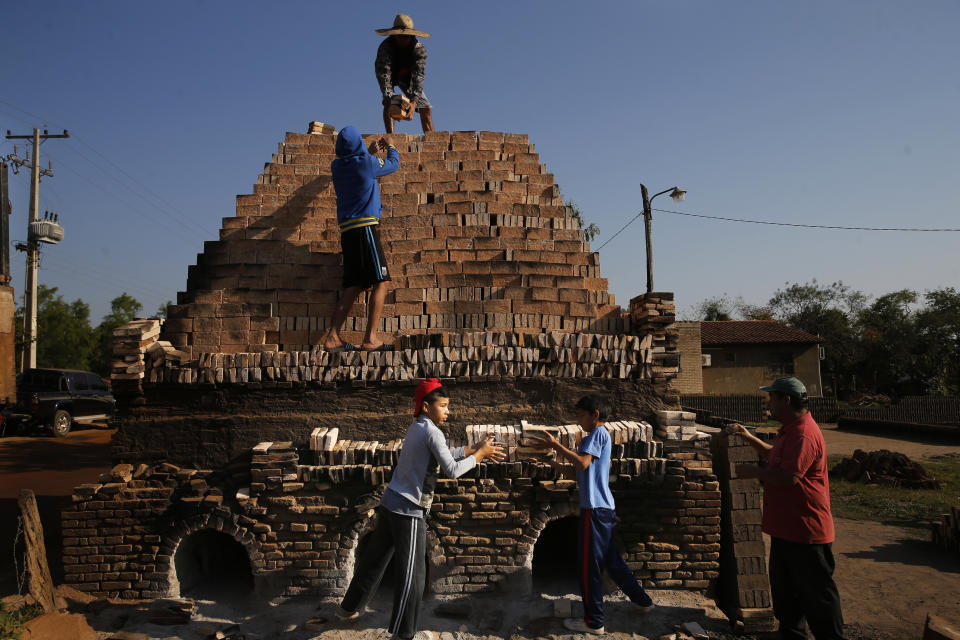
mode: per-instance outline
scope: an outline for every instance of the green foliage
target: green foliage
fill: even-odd
[[[856,363],[859,358],[856,321],[866,302],[866,296],[858,291],[852,290],[840,281],[827,285],[821,285],[814,279],[806,284],[786,284],[784,289],[776,291],[769,303],[776,320],[824,338],[827,344],[826,356],[822,364],[823,377],[828,381],[836,380],[840,385],[856,376]]]
[[[39,605],[26,605],[18,609],[12,610],[8,609],[6,603],[0,602],[0,640],[20,640],[24,624],[30,620],[43,614],[43,608]]]
[[[858,520],[868,520],[914,527],[926,527],[928,523],[939,521],[942,514],[949,512],[950,506],[960,506],[960,459],[944,457],[934,460],[925,460],[920,463],[928,473],[936,478],[940,484],[940,489],[910,489],[858,483],[834,478],[830,478],[831,508],[834,516]],[[831,468],[844,457],[832,454],[827,460]]]
[[[166,319],[168,316],[168,306],[175,304],[169,300],[168,301],[160,305],[156,311],[153,317]]]
[[[775,292],[766,306],[759,307],[748,304],[739,296],[733,297],[726,293],[706,299],[691,309],[694,320],[775,320],[823,338],[825,353],[821,366],[823,381],[841,401],[850,391],[867,390],[892,395],[960,395],[960,292],[951,286],[929,291],[922,295],[907,289],[887,293],[870,302],[867,296],[839,281],[824,285],[814,280],[803,284],[789,283]]]
[[[916,303],[918,294],[909,290],[902,290],[883,295],[862,311],[859,318],[861,347],[859,369],[867,375],[871,372],[874,378],[865,380],[874,389],[893,390],[903,380],[916,374],[916,356],[912,339],[915,321],[910,307]]]
[[[741,296],[732,297],[726,293],[705,299],[693,307],[694,319],[709,321],[750,320],[773,320],[772,311],[767,307],[749,305]]]
[[[950,286],[940,289],[929,291],[924,296],[926,307],[917,312],[915,320],[918,360],[918,374],[931,392],[949,395],[960,395],[960,292]]]
[[[726,321],[733,320],[737,311],[744,303],[741,297],[734,298],[725,293],[720,295],[708,298],[704,300],[694,307],[693,313],[697,319],[708,321]]]
[[[80,299],[68,303],[60,296],[57,288],[38,285],[37,367],[68,368],[94,371],[105,377],[109,377],[112,357],[112,330],[135,318],[143,307],[137,300],[125,293],[111,300],[111,311],[96,328],[91,328],[89,320],[89,306]],[[15,317],[17,368],[22,354],[24,309],[22,304],[16,308]]]
[[[78,299],[70,303],[66,302],[55,287],[50,287],[40,284],[38,288],[37,303],[37,367],[50,367],[84,369],[88,368],[88,357],[92,344],[92,337],[89,319],[89,305]],[[15,337],[18,362],[22,352],[24,337],[23,324],[24,310],[21,305],[15,312]]]
[[[586,222],[580,209],[572,199],[567,199],[564,203],[571,215],[577,222],[579,227],[584,231],[584,235],[587,242],[591,242],[598,234],[600,230],[598,226],[592,223],[585,226]]]
[[[113,335],[113,330],[136,318],[143,306],[136,299],[124,293],[111,301],[111,311],[93,331],[93,348],[90,355],[90,370],[94,371],[103,377],[109,377],[111,368]]]

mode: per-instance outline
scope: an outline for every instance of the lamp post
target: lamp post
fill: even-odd
[[[646,257],[647,283],[647,293],[653,292],[653,269],[652,246],[652,212],[651,203],[658,196],[669,192],[672,199],[676,202],[680,202],[684,200],[686,192],[678,187],[674,187],[654,194],[652,197],[648,195],[648,191],[645,185],[640,184],[643,201],[643,213],[645,225]]]

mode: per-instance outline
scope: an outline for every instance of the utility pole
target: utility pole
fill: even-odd
[[[0,158],[0,286],[5,286],[9,284],[11,278],[10,271],[9,248],[10,239],[9,234],[9,220],[10,212],[8,164]]]
[[[653,290],[653,267],[652,244],[652,218],[651,199],[649,198],[648,191],[645,185],[641,184],[641,189],[645,230],[646,258],[646,271],[647,279],[646,292],[650,294]]]
[[[68,131],[64,130],[62,134],[49,134],[45,129],[41,135],[39,128],[34,128],[32,135],[12,135],[7,131],[6,139],[32,139],[33,147],[32,162],[9,156],[7,158],[19,166],[29,166],[31,170],[31,187],[28,231],[25,299],[23,356],[21,360],[21,371],[36,367],[37,317],[37,271],[39,264],[39,240],[34,233],[34,223],[39,222],[39,191],[40,175],[53,176],[52,168],[44,170],[39,167],[39,149],[41,139],[70,137]]]
[[[647,293],[653,292],[653,267],[652,244],[652,201],[657,197],[668,192],[675,202],[679,202],[684,200],[686,192],[678,187],[674,187],[657,193],[650,197],[646,185],[640,184],[643,203],[643,214],[645,226],[646,261],[647,283]]]

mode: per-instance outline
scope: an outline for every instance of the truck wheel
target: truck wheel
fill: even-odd
[[[72,424],[72,416],[65,410],[60,409],[55,412],[52,424],[52,430],[55,436],[60,437],[66,437],[70,431]]]

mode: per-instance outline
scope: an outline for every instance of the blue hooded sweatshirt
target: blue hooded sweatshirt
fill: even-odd
[[[383,160],[369,153],[360,132],[354,126],[346,126],[339,132],[336,142],[336,158],[331,164],[332,178],[336,194],[338,222],[341,232],[378,224],[380,220],[382,208],[377,178],[391,173],[399,169],[399,153],[391,144],[388,150],[387,158]]]

